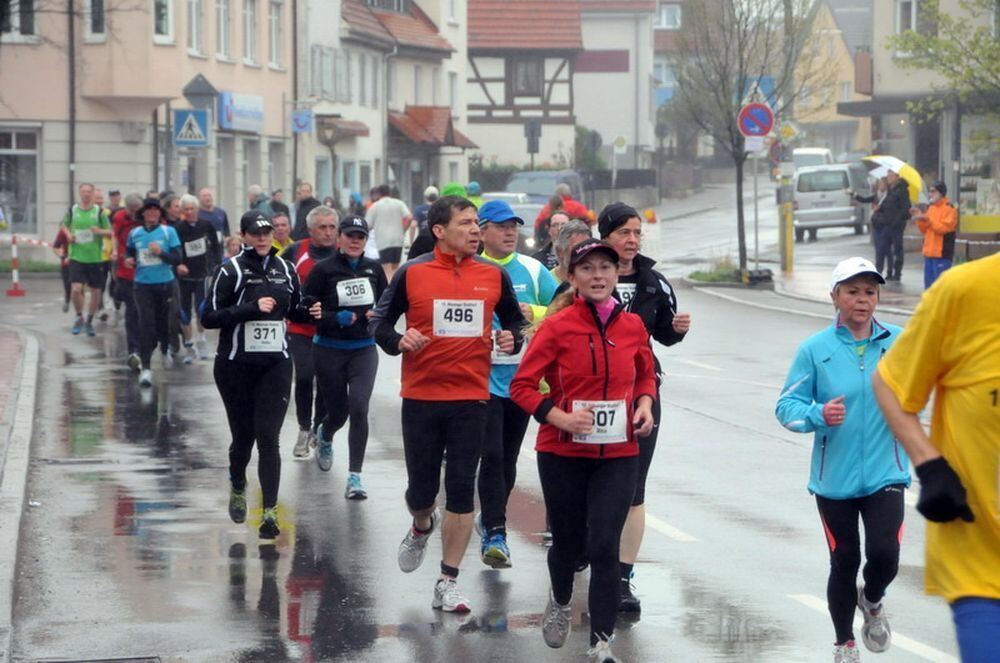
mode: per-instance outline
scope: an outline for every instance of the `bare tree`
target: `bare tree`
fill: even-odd
[[[795,102],[804,89],[828,87],[833,84],[834,70],[817,48],[806,48],[811,32],[813,4],[810,0],[705,0],[686,4],[685,27],[672,63],[679,90],[676,111],[697,125],[730,155],[736,168],[737,225],[740,273],[745,283],[748,279],[743,192],[744,167],[747,157],[744,138],[738,129],[737,114],[762,79],[772,79],[775,87],[766,100],[779,117],[789,117]]]

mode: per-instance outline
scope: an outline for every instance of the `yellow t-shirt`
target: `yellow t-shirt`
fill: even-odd
[[[882,378],[899,399],[905,412],[918,413],[925,405],[935,387],[936,391],[930,439],[963,481],[975,523],[958,520],[943,524],[928,522],[925,583],[928,593],[941,595],[950,602],[963,597],[1000,598],[1000,253],[947,270],[924,296],[909,324],[877,367]]]

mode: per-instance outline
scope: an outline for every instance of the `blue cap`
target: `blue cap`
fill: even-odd
[[[481,185],[476,181],[470,181],[467,187],[467,192],[471,195],[479,195],[481,191]]]
[[[523,219],[516,215],[510,205],[506,202],[502,200],[490,200],[483,205],[478,211],[479,225],[481,226],[487,223],[501,223],[512,220],[516,221],[520,226],[525,224]]]

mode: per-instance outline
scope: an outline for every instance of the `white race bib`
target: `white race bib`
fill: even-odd
[[[528,343],[526,337],[523,341],[519,352],[513,355],[504,353],[499,350],[496,340],[497,333],[501,330],[493,330],[493,345],[491,355],[491,363],[494,365],[519,365],[525,353]]]
[[[604,401],[578,401],[574,400],[571,405],[574,412],[588,407],[592,410],[594,417],[594,427],[592,433],[584,435],[573,435],[573,442],[589,444],[614,444],[628,442],[627,429],[627,408],[624,400]]]
[[[249,321],[244,324],[244,343],[245,351],[249,353],[266,352],[279,352],[283,351],[285,332],[285,321]]]
[[[75,231],[74,235],[76,243],[81,244],[90,243],[94,241],[94,234],[91,228],[84,230],[79,230]]]
[[[374,300],[373,289],[369,280],[365,278],[357,278],[341,281],[336,284],[339,306],[359,306],[374,305]]]
[[[188,258],[192,258],[204,255],[206,253],[207,247],[206,239],[203,237],[198,239],[186,242],[185,243],[185,253]]]
[[[433,329],[433,335],[441,337],[478,337],[483,334],[484,300],[434,300]]]
[[[632,283],[617,283],[617,289],[620,296],[620,302],[626,307],[628,307],[634,299],[636,291],[636,284]]]
[[[138,262],[139,266],[146,267],[160,265],[163,263],[162,258],[158,255],[153,254],[149,248],[140,248],[138,251]]]

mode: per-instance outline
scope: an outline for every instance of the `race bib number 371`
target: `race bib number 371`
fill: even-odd
[[[284,347],[285,325],[284,321],[251,321],[244,324],[244,343],[245,351],[249,353],[270,352],[282,352]]]
[[[433,335],[440,337],[478,337],[483,334],[484,312],[484,300],[434,300],[433,329]]]

